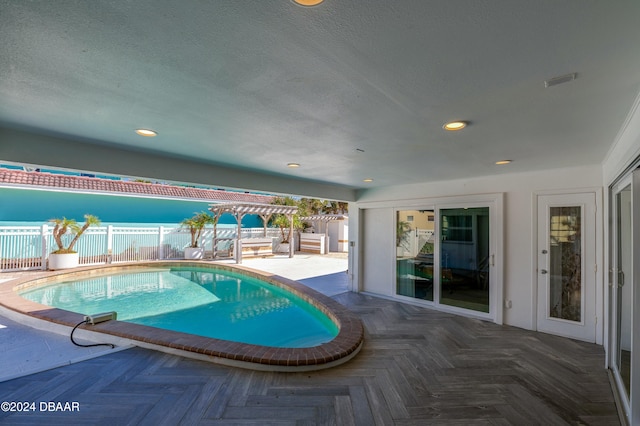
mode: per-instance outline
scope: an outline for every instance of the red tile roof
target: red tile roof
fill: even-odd
[[[74,176],[41,172],[30,172],[0,168],[0,186],[13,186],[53,188],[77,192],[118,193],[151,197],[178,198],[200,200],[208,200],[212,202],[245,202],[270,204],[274,198],[273,196],[218,190],[185,187],[171,185],[115,180],[81,176]]]

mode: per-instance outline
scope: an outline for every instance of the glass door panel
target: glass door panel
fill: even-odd
[[[425,210],[405,210],[396,212],[396,294],[430,301],[434,301],[433,285],[434,263],[434,242],[435,222],[433,209]]]
[[[582,268],[582,206],[569,206],[567,207],[550,207],[549,218],[549,281],[550,287],[548,313],[548,317],[578,322],[582,322],[582,307],[583,303],[581,274]]]
[[[440,209],[440,233],[441,237],[440,256],[440,303],[447,305],[488,313],[490,309],[489,298],[490,232],[489,227],[489,207],[479,207],[475,208]]]
[[[631,198],[631,185],[628,185],[615,195],[615,219],[616,257],[613,281],[614,287],[615,321],[616,331],[615,335],[616,343],[614,367],[624,388],[627,399],[629,398],[631,375],[632,305],[632,257],[631,253],[632,243],[631,225],[632,221]]]

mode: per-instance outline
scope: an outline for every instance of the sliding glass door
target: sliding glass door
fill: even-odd
[[[435,214],[433,209],[426,209],[422,210],[405,210],[396,212],[396,294],[429,301],[434,301],[433,275],[434,271],[434,250]]]
[[[638,357],[640,346],[640,329],[634,326],[634,318],[638,315],[637,308],[640,297],[638,286],[640,243],[640,193],[640,169],[636,169],[631,175],[623,179],[611,189],[611,236],[610,281],[609,364],[623,410],[630,424],[639,424],[640,420],[640,384],[637,379],[638,367],[634,362]]]
[[[484,207],[470,208],[440,209],[440,228],[441,232],[440,259],[440,303],[446,305],[482,312],[489,313],[490,249],[489,207]]]
[[[494,227],[496,207],[494,203],[469,205],[435,205],[417,209],[401,209],[396,211],[395,233],[396,257],[396,292],[398,296],[418,299],[446,309],[471,311],[477,315],[495,319],[496,307],[495,279],[492,268],[495,263],[495,243],[496,239]]]
[[[631,353],[632,299],[632,288],[631,251],[632,247],[631,230],[632,217],[631,204],[631,184],[629,183],[614,195],[615,247],[616,252],[612,288],[612,300],[615,305],[614,310],[615,332],[614,337],[615,352],[613,356],[613,369],[620,382],[620,389],[628,401],[630,390]]]

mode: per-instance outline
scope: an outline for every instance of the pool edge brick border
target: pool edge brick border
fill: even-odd
[[[241,266],[204,261],[153,261],[77,268],[72,270],[43,272],[0,283],[0,306],[19,314],[67,327],[73,327],[84,319],[84,315],[32,302],[18,295],[19,290],[57,282],[115,273],[130,272],[138,269],[183,266],[220,269],[240,273],[257,278],[284,289],[307,301],[330,317],[338,325],[339,332],[334,339],[318,346],[305,348],[280,348],[248,344],[211,338],[120,321],[110,321],[90,326],[82,324],[77,331],[85,330],[102,336],[105,342],[119,344],[126,343],[208,361],[219,364],[266,371],[309,371],[329,368],[347,362],[359,352],[364,342],[364,328],[359,318],[336,301],[298,282],[265,272]],[[117,343],[108,341],[109,336],[117,337]]]

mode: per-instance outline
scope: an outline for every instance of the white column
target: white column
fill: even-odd
[[[106,250],[107,258],[105,263],[109,264],[112,262],[113,242],[113,226],[108,224],[107,228],[106,241]]]
[[[328,227],[329,223],[328,221],[324,221],[325,245],[323,254],[329,254],[330,250],[329,246],[330,242],[329,233]]]
[[[242,225],[241,223],[243,215],[239,213],[236,213],[235,215],[237,222],[237,227],[236,250],[236,263],[238,264],[242,263],[242,248],[241,235]]]
[[[159,228],[158,247],[158,260],[160,260],[164,259],[164,226],[160,226]]]
[[[360,239],[362,232],[360,228],[361,226],[363,214],[363,210],[357,207],[356,203],[349,203],[348,207],[349,215],[348,240],[347,246],[348,254],[348,273],[350,280],[350,290],[353,292],[360,292],[360,284],[361,268],[366,268],[368,265],[361,265],[360,260]]]
[[[46,271],[47,267],[47,262],[49,249],[47,243],[48,237],[47,239],[48,233],[48,225],[44,224],[41,228],[42,251],[41,256],[41,269]]]
[[[290,231],[289,252],[289,258],[293,258],[294,254],[294,247],[295,241],[294,230],[293,215],[289,215],[288,218],[289,218],[290,226]]]

